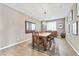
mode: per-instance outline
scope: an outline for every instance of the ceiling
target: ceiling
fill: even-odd
[[[49,20],[54,19],[63,18],[67,15],[70,10],[72,6],[72,4],[70,3],[6,3],[4,4],[19,11],[25,13],[25,14],[33,17],[40,20]],[[45,13],[47,14],[44,14]]]

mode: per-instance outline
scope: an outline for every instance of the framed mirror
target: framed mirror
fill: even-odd
[[[58,24],[58,28],[61,28],[59,29],[63,28],[63,24]]]

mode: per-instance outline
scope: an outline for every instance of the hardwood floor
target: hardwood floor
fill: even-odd
[[[77,54],[72,48],[66,40],[61,38],[62,39],[58,39],[59,45],[59,50],[60,56],[79,56]]]
[[[75,52],[67,42],[65,39],[59,39],[55,38],[55,44],[52,44],[52,46],[50,50],[44,51],[37,51],[36,49],[32,49],[31,44],[31,40],[30,40],[26,42],[24,42],[13,47],[8,48],[0,51],[0,55],[3,56],[51,56],[49,55],[54,56],[77,56],[76,52]]]

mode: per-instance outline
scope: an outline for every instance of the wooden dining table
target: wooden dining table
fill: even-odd
[[[41,37],[43,39],[44,43],[44,50],[47,50],[47,46],[49,46],[47,44],[48,40],[47,42],[48,36],[52,33],[43,32],[45,33],[39,33],[39,37]]]

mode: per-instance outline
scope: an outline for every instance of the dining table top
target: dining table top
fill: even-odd
[[[48,33],[44,32],[45,33],[39,33],[39,37],[40,36],[46,37],[50,35],[52,33]]]

